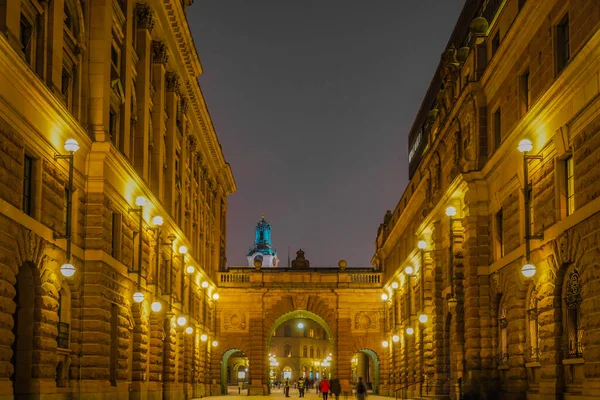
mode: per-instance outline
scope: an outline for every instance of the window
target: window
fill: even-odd
[[[314,358],[314,349],[311,345],[310,350],[310,358]]]
[[[496,233],[495,231],[496,249],[497,259],[501,259],[504,255],[503,224],[503,211],[501,208],[495,215],[495,223]]]
[[[321,349],[317,347],[316,352],[317,359],[318,358],[322,357],[321,356]]]
[[[531,362],[539,360],[538,316],[538,308],[537,310],[538,297],[537,292],[534,287],[530,292],[527,313],[529,343],[526,355],[526,361]]]
[[[30,65],[32,65],[33,39],[33,30],[32,25],[25,16],[21,13],[20,26],[20,36],[19,40],[25,57],[26,62]]]
[[[508,362],[508,349],[507,332],[507,328],[508,324],[506,316],[506,308],[501,305],[500,310],[498,324],[499,328],[500,344],[498,355],[498,365],[506,365]]]
[[[23,190],[22,209],[27,215],[32,216],[34,211],[32,195],[33,189],[33,158],[26,154],[24,158],[23,181]]]
[[[519,81],[520,91],[521,115],[525,115],[529,109],[531,104],[530,80],[530,73],[527,69],[520,77],[520,83]]]
[[[292,356],[292,352],[291,345],[287,344],[286,344],[284,348],[284,356],[286,357],[290,357]]]
[[[116,111],[111,107],[110,111],[109,112],[109,133],[111,142],[116,146],[117,146],[118,140],[118,115]]]
[[[502,141],[501,130],[501,110],[499,106],[498,109],[494,112],[493,117],[493,121],[494,143],[494,151],[498,150],[500,146]]]
[[[574,166],[573,157],[569,156],[565,161],[565,174],[566,180],[565,184],[566,200],[566,207],[567,215],[571,215],[575,210],[574,185]]]
[[[119,261],[120,261],[121,249],[121,229],[122,223],[121,214],[113,212],[112,217],[112,232],[111,253],[112,257]]]
[[[288,325],[287,324],[284,328],[284,337],[291,337],[291,327]]]
[[[67,2],[65,2],[64,7],[64,24],[72,33],[73,31],[73,21],[72,14],[67,4]]]
[[[566,334],[564,346],[565,354],[565,358],[582,358],[584,349],[582,341],[583,335],[583,330],[581,329],[580,308],[582,302],[581,289],[578,270],[576,269],[569,274],[566,281],[565,296],[564,298],[566,307]]]
[[[307,351],[307,346],[304,346],[303,349],[303,357],[305,358],[307,357],[308,349]]]
[[[556,28],[556,44],[555,48],[556,56],[556,70],[557,74],[561,72],[566,66],[570,60],[570,51],[569,28],[569,18],[567,13],[557,25]]]
[[[64,102],[68,109],[71,110],[72,102],[71,90],[72,84],[72,80],[71,75],[67,69],[63,67],[62,72],[61,89],[61,93],[63,97]]]
[[[496,54],[500,45],[500,35],[498,30],[494,36],[491,43],[491,47],[492,57]]]
[[[315,329],[311,328],[309,330],[309,336],[310,338],[314,338],[314,330]]]

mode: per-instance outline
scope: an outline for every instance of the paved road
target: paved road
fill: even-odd
[[[239,395],[237,392],[237,388],[230,387],[229,395],[225,396],[212,396],[208,399],[215,400],[246,400],[255,398],[259,399],[265,397],[261,396],[255,396]],[[304,400],[322,400],[322,396],[316,394],[315,388],[305,392]],[[269,397],[274,399],[281,400],[286,399],[283,393],[283,389],[273,389],[271,394]],[[390,400],[390,397],[378,396],[369,394],[367,398],[369,400]],[[291,388],[290,391],[290,400],[299,399],[298,390]],[[348,397],[348,400],[355,400],[355,397]],[[335,400],[335,397],[329,397],[328,400]],[[346,400],[342,395],[339,400]]]

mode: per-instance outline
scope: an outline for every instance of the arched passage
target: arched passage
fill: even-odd
[[[380,361],[377,353],[370,349],[364,348],[358,350],[352,360],[352,371],[353,369],[352,379],[355,383],[361,376],[365,382],[375,395],[379,393],[380,379]]]
[[[250,367],[248,363],[244,365],[238,361],[232,366],[229,365],[230,358],[233,356],[240,355],[247,359],[246,354],[241,350],[236,348],[232,348],[224,352],[224,353],[221,359],[221,394],[228,394],[228,382],[235,381],[237,384],[238,380],[238,374],[242,367],[246,369],[244,372],[244,377],[239,380],[243,382],[247,382],[249,374],[249,369]]]
[[[279,352],[279,354],[272,354],[281,361],[287,361],[278,366],[282,373],[276,375],[271,361],[267,359],[265,364],[267,369],[266,375],[275,380],[284,380],[285,366],[291,366],[287,376],[294,380],[302,376],[308,379],[319,379],[324,375],[331,377],[334,367],[335,337],[331,328],[324,318],[310,311],[304,310],[295,310],[283,314],[273,321],[266,334],[266,348],[265,355],[270,357],[272,352]],[[313,360],[314,366],[306,366],[306,357],[319,359],[317,365],[317,360]],[[319,339],[326,344],[320,347],[312,348],[312,342],[318,347]],[[283,342],[273,347],[274,338],[280,341],[283,337]],[[279,331],[283,335],[274,335],[283,324],[284,329]],[[318,325],[313,327],[309,321]],[[307,347],[306,356],[304,352],[304,347]],[[300,334],[293,333],[300,329]],[[301,365],[303,359],[305,369]],[[312,354],[307,348],[313,349]],[[295,326],[290,326],[291,322]],[[310,343],[310,348],[306,345]],[[290,343],[286,342],[288,338]]]

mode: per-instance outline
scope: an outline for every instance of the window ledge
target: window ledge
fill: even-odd
[[[537,368],[541,367],[541,365],[540,363],[536,361],[537,362],[530,362],[525,364],[526,368]]]
[[[500,365],[499,367],[498,365],[498,370],[508,370],[511,368],[507,365]]]
[[[585,360],[582,358],[572,358],[568,359],[563,359],[562,364],[564,365],[583,364],[585,363]]]

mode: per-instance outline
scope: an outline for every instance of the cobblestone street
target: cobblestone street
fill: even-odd
[[[243,393],[247,391],[242,391],[242,394],[238,394],[238,390],[237,387],[229,386],[229,395],[225,396],[213,396],[210,398],[217,400],[225,399],[230,400],[237,400],[235,399],[246,400],[252,398],[265,398],[262,396],[248,396]],[[318,400],[322,399],[322,395],[317,395],[315,389],[310,389],[305,392],[304,398],[307,400]],[[283,389],[272,389],[270,398],[285,399],[283,392]],[[299,393],[297,389],[290,388],[290,398],[299,398]],[[375,400],[383,400],[384,396],[373,395],[369,394],[366,399]],[[355,396],[347,396],[349,397],[340,396],[340,400],[351,400],[355,398]],[[335,400],[334,396],[328,398],[328,400]],[[389,400],[389,396],[385,399]]]

